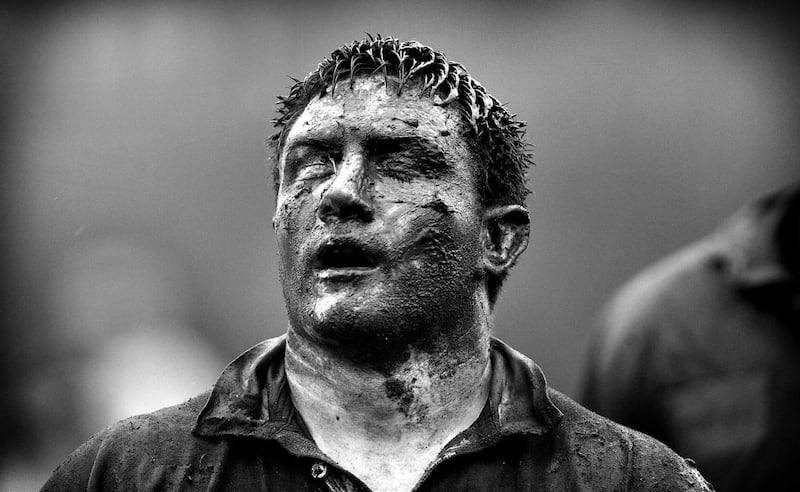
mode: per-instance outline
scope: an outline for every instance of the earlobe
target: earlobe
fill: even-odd
[[[529,214],[526,208],[519,205],[504,205],[489,208],[484,212],[482,240],[484,264],[487,270],[497,275],[503,275],[513,266],[517,259],[527,247],[529,238],[530,226]]]

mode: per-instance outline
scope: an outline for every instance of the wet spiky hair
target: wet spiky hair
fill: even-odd
[[[359,76],[383,75],[389,88],[389,76],[398,79],[397,94],[410,82],[422,84],[422,92],[433,99],[434,104],[444,106],[452,103],[460,112],[474,142],[482,164],[477,171],[480,197],[484,206],[504,204],[523,204],[528,193],[526,186],[526,173],[532,161],[528,143],[524,140],[525,123],[512,114],[458,63],[448,61],[445,55],[415,41],[402,42],[391,37],[372,36],[368,34],[366,38],[343,46],[336,50],[302,81],[295,79],[287,97],[278,96],[278,117],[272,121],[277,131],[271,138],[275,152],[273,174],[276,195],[279,184],[279,156],[290,128],[314,96],[334,91],[336,83],[349,78],[351,82]]]

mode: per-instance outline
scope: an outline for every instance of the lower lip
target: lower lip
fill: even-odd
[[[336,281],[345,281],[369,275],[377,270],[377,268],[358,267],[360,268],[333,268],[318,270],[316,273],[317,278],[321,280]]]

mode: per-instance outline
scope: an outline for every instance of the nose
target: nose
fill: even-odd
[[[365,164],[363,158],[357,155],[343,157],[336,174],[330,185],[323,193],[317,212],[318,217],[325,223],[350,221],[351,220],[366,222],[373,220],[373,209],[371,205],[371,192],[367,182]]]

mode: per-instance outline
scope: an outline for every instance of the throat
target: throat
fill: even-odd
[[[324,355],[305,346],[291,334],[287,342],[286,369],[293,402],[306,423],[314,441],[323,452],[374,490],[412,490],[449,441],[473,424],[480,414],[488,398],[490,375],[488,340],[484,349],[460,354],[456,351],[432,354],[411,350],[408,359],[388,374],[357,366],[330,354]]]

